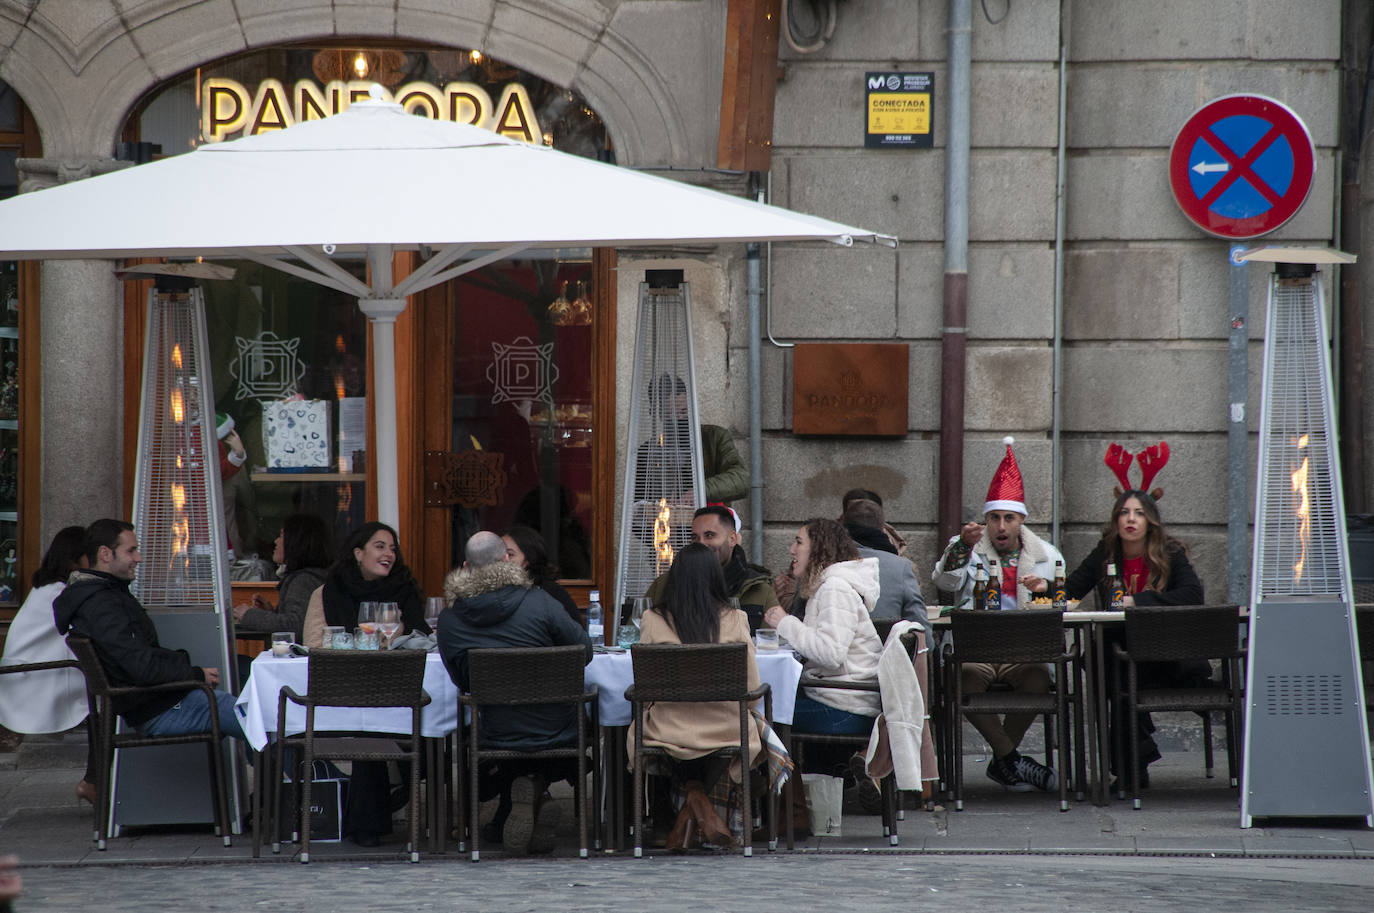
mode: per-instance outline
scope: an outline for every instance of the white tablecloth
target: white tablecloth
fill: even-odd
[[[267,744],[269,734],[276,733],[278,698],[282,686],[289,686],[303,696],[308,690],[308,659],[304,657],[275,658],[267,651],[253,661],[250,676],[239,697],[235,708],[248,741],[254,749],[260,750]],[[427,659],[423,689],[431,696],[431,703],[423,709],[422,730],[425,737],[442,737],[456,729],[458,691],[437,653],[429,653]],[[411,711],[406,708],[322,709],[316,711],[316,728],[320,730],[392,733],[410,733]],[[306,709],[288,701],[286,730],[289,735],[304,732]]]
[[[634,682],[630,653],[597,653],[586,669],[585,679],[588,685],[594,684],[599,687],[599,708],[601,724],[607,726],[626,726],[631,723],[632,709],[630,703],[624,699],[624,692]],[[790,650],[757,652],[757,661],[761,681],[768,683],[772,688],[773,719],[775,723],[790,725],[793,719],[796,691],[803,667]]]

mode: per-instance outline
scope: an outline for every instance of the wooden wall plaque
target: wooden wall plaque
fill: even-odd
[[[793,433],[800,435],[879,436],[905,436],[908,427],[909,346],[903,343],[798,343],[793,351]]]

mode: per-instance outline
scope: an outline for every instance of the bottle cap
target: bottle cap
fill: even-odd
[[[590,601],[595,602],[599,602],[600,595],[599,590],[594,589],[590,591]]]

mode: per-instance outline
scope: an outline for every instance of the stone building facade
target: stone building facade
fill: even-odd
[[[1062,547],[1071,562],[1086,554],[1107,511],[1114,481],[1100,461],[1110,441],[1139,447],[1168,439],[1174,457],[1160,478],[1166,520],[1192,547],[1210,594],[1225,594],[1228,245],[1193,228],[1171,198],[1166,165],[1172,137],[1195,108],[1236,91],[1273,96],[1301,114],[1316,144],[1316,177],[1305,207],[1272,238],[1287,243],[1337,244],[1341,188],[1343,37],[1369,18],[1335,0],[998,0],[973,6],[964,514],[976,515],[1006,434],[1015,435],[1033,527],[1048,529],[1055,484],[1061,497]],[[765,560],[784,565],[790,532],[807,516],[835,516],[842,491],[861,484],[885,495],[890,520],[909,535],[917,564],[927,572],[938,551],[937,506],[947,64],[947,2],[929,0],[815,0],[791,3],[795,15],[835,10],[834,32],[818,51],[780,50],[770,171],[763,177],[773,203],[895,235],[898,249],[772,244],[765,270],[772,336],[779,341],[896,341],[910,344],[909,431],[901,439],[802,439],[791,434],[791,351],[764,340],[762,362]],[[621,166],[667,170],[743,193],[743,177],[715,173],[728,1],[717,0],[0,0],[0,78],[15,89],[39,127],[43,157],[26,174],[34,186],[101,171],[135,102],[159,83],[202,64],[255,49],[335,38],[472,48],[581,94],[604,121]],[[41,272],[41,539],[67,524],[121,511],[123,411],[120,289],[105,262],[53,262]],[[629,380],[636,286],[646,266],[680,265],[692,281],[703,419],[730,428],[747,459],[747,290],[742,246],[620,255],[617,370]],[[934,148],[874,151],[863,147],[863,75],[872,69],[935,73]],[[1061,477],[1051,479],[1058,154],[1061,117],[1065,132]],[[1257,413],[1265,271],[1252,267],[1251,413]],[[1067,106],[1059,103],[1061,44],[1067,48]]]

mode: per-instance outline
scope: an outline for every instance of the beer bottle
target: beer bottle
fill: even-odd
[[[986,568],[980,564],[975,570],[974,575],[974,586],[971,603],[968,608],[975,609],[984,609],[984,593],[987,583]]]
[[[1125,594],[1124,585],[1117,573],[1116,565],[1110,562],[1107,566],[1107,575],[1108,579],[1107,588],[1109,596],[1109,608],[1113,611],[1122,611],[1126,608],[1124,602]]]
[[[1062,560],[1056,560],[1052,590],[1052,607],[1061,612],[1067,610],[1067,599],[1064,569]]]
[[[1001,567],[999,562],[991,566],[991,575],[984,591],[984,603],[983,607],[987,610],[996,611],[1002,609],[1001,600],[1002,591],[1001,584]]]

